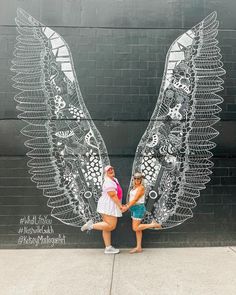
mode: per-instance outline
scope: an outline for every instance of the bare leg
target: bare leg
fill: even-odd
[[[139,253],[142,252],[142,231],[149,228],[161,228],[161,225],[155,222],[153,222],[150,224],[141,224],[141,220],[138,220],[132,219],[132,227],[133,229],[136,233],[136,241],[137,243],[136,248],[132,249],[130,252],[131,254],[135,253]]]
[[[103,237],[104,243],[106,247],[111,245],[111,227],[112,229],[111,225],[106,222],[98,222],[100,223],[93,224],[93,229],[96,230],[100,230],[102,231],[102,235]]]
[[[117,217],[112,216],[103,214],[102,217],[103,221],[98,223],[96,223],[93,225],[93,229],[98,230],[102,230],[102,234],[105,246],[107,247],[111,245],[111,231],[115,229],[117,224]]]
[[[107,231],[103,230],[102,233],[104,243],[106,247],[110,246],[111,244],[111,231]]]
[[[157,223],[152,223],[150,224],[140,224],[137,229],[138,230],[140,231],[151,228],[161,228],[161,225]]]
[[[116,227],[117,221],[117,217],[108,215],[102,214],[102,218],[103,220],[104,221],[93,224],[93,229],[96,230],[107,231],[111,231],[115,229]]]
[[[93,224],[93,229],[96,230],[105,231],[103,230],[110,231],[111,231],[111,225],[106,222],[102,221],[104,222],[101,222]]]
[[[142,231],[136,231],[136,240],[137,244],[136,248],[142,250]]]
[[[135,231],[136,235],[136,247],[131,250],[129,254],[138,253],[142,252],[142,231],[140,230],[138,230],[138,228],[141,222],[141,220],[136,220],[132,219],[132,229]]]

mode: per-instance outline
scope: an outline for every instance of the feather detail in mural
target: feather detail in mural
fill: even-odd
[[[96,203],[101,194],[103,168],[109,164],[106,147],[100,134],[94,124],[84,103],[74,69],[72,58],[68,45],[59,34],[39,22],[20,8],[16,20],[19,34],[14,55],[12,70],[16,72],[14,87],[20,91],[14,98],[18,102],[17,109],[21,111],[18,117],[26,123],[21,133],[30,138],[24,143],[30,150],[27,154],[31,159],[28,163],[32,179],[48,198],[48,206],[52,208],[52,216],[69,225],[80,226],[91,218],[95,221],[100,218],[96,211]],[[144,221],[149,224],[154,219],[165,228],[176,226],[193,216],[192,210],[196,205],[195,199],[206,186],[213,164],[210,160],[215,143],[210,141],[219,134],[212,126],[219,120],[218,114],[222,109],[218,106],[223,100],[217,93],[222,90],[223,81],[220,77],[225,73],[222,67],[220,51],[216,38],[218,25],[215,11],[197,25],[183,34],[174,41],[167,54],[163,78],[156,106],[148,126],[137,148],[133,165],[132,174],[138,170],[145,175],[147,212]]]
[[[211,140],[217,136],[218,132],[212,127],[219,119],[217,115],[222,109],[217,105],[223,102],[222,98],[216,93],[222,90],[223,80],[219,77],[226,72],[222,69],[221,55],[216,38],[218,31],[218,24],[216,12],[213,12],[197,25],[183,34],[174,41],[170,47],[166,57],[165,67],[161,86],[155,109],[152,115],[150,122],[137,147],[132,174],[139,170],[146,178],[146,199],[147,213],[144,221],[149,224],[153,219],[162,224],[163,229],[179,225],[189,218],[193,216],[192,210],[196,205],[195,198],[199,197],[201,191],[210,180],[211,169],[214,164],[209,160],[213,154],[209,151],[216,146]]]
[[[103,168],[109,164],[106,147],[100,134],[94,124],[84,103],[77,79],[69,47],[61,36],[53,30],[45,26],[21,9],[18,8],[16,22],[19,35],[15,49],[12,70],[17,74],[12,78],[16,83],[12,85],[20,91],[15,97],[18,104],[16,108],[22,112],[17,116],[27,124],[21,132],[29,138],[24,144],[31,150],[26,154],[31,158],[28,163],[32,179],[43,192],[44,196],[48,197],[48,206],[52,208],[51,215],[67,225],[79,226],[90,219],[99,220],[100,216],[96,212],[96,203],[101,194]]]

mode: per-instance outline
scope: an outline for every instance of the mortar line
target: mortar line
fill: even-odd
[[[166,26],[161,27],[157,27],[153,26],[148,27],[132,26],[134,27],[126,26],[99,26],[89,26],[69,25],[56,25],[50,24],[46,26],[48,27],[55,28],[61,28],[65,29],[69,28],[76,29],[88,29],[115,30],[120,30],[124,29],[131,30],[184,30],[184,31],[188,30],[192,28],[192,26],[180,27],[164,27]],[[14,24],[0,24],[0,29],[1,27],[6,28],[15,28],[18,26]],[[35,26],[33,25],[22,25],[21,27],[25,28],[40,27],[44,27],[45,25],[41,23],[41,24]],[[230,31],[231,31],[235,32],[236,30],[232,28],[226,28],[228,27],[224,28],[218,29],[219,32]]]
[[[236,252],[233,248],[229,247],[229,249],[235,253],[236,253]]]
[[[109,292],[109,295],[111,295],[113,283],[114,268],[115,262],[115,258],[116,254],[114,254],[112,267],[111,280]]]

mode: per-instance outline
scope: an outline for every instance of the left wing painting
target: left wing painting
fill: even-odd
[[[99,132],[94,124],[84,103],[75,72],[69,47],[60,35],[51,29],[45,26],[21,9],[18,9],[16,19],[17,29],[19,34],[15,48],[12,70],[17,73],[12,79],[16,82],[13,86],[21,91],[14,97],[18,104],[17,109],[22,112],[17,116],[27,124],[20,132],[29,138],[24,144],[31,150],[26,154],[31,158],[28,163],[33,181],[37,183],[37,187],[43,190],[44,196],[48,197],[48,206],[52,208],[51,215],[67,225],[79,226],[90,219],[99,220],[99,216],[96,212],[96,203],[101,193],[103,170],[104,166],[109,165],[109,160],[104,142]]]

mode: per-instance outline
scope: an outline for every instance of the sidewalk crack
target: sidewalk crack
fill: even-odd
[[[112,267],[111,280],[109,294],[109,295],[113,294],[110,292],[112,292],[113,278],[114,270],[115,260],[115,256],[117,255],[112,255],[114,256],[113,259]]]
[[[229,249],[233,251],[235,254],[236,252],[236,250],[232,249],[234,248],[229,247]]]

